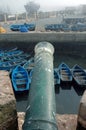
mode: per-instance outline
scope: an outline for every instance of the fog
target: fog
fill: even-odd
[[[40,4],[40,10],[45,11],[53,10],[57,10],[65,6],[75,6],[79,5],[86,4],[86,0],[32,0],[35,2],[39,4]],[[11,12],[19,13],[20,12],[24,12],[25,11],[24,6],[26,3],[30,1],[31,0],[2,0],[2,2],[0,2],[0,8],[4,7],[3,8],[3,10],[7,8],[8,8],[12,11]]]

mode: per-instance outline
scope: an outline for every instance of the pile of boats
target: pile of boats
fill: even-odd
[[[16,47],[14,48],[13,48],[9,50],[2,50],[1,48],[0,53],[0,70],[4,70],[9,71],[9,72],[11,79],[14,91],[19,92],[17,91],[22,91],[29,90],[29,86],[31,82],[31,77],[30,79],[29,72],[32,70],[33,66],[34,58],[32,58],[30,54],[24,53],[24,51],[20,50]]]
[[[86,87],[86,73],[80,66],[76,64],[72,69],[69,68],[67,64],[63,63],[62,63],[57,67],[59,68],[54,68],[54,84],[59,86],[60,85],[62,84],[60,83],[77,83],[75,84],[82,87]],[[13,87],[15,91],[22,91],[29,90],[32,78],[34,63],[34,61],[32,57],[29,61],[22,66],[19,65],[14,68],[11,75]]]
[[[66,32],[73,31],[82,31],[80,32],[86,31],[86,24],[85,23],[81,23],[77,22],[79,23],[69,25],[69,24],[64,23],[60,24],[46,24],[45,26],[45,30],[48,31],[59,31],[57,32],[62,31]]]
[[[78,85],[82,87],[86,87],[86,74],[85,70],[78,65],[77,64],[72,67],[74,68],[70,69],[69,66],[65,63],[61,63],[58,68],[54,70],[55,72],[54,71],[55,74],[56,84],[60,84],[61,82],[64,83],[76,83],[76,85]]]
[[[29,57],[30,57],[30,55],[26,53],[23,52],[25,51],[19,50],[17,47],[9,50],[0,50],[0,70],[5,70],[10,71],[18,65],[23,65],[27,62]]]
[[[74,83],[79,86],[84,87],[82,88],[86,87],[86,74],[85,70],[78,65],[76,64],[71,70],[67,64],[62,62],[58,67],[59,68],[54,68],[54,83],[57,87],[58,84],[58,86],[62,84],[63,83],[65,83],[70,84],[68,83],[74,84]],[[14,70],[13,68],[12,75],[12,79],[13,87],[15,91],[20,91],[29,90],[32,77],[34,64],[34,60],[32,57],[29,61],[28,59],[28,62],[22,66],[17,66]]]
[[[11,79],[13,88],[15,92],[18,92],[25,91],[29,90],[32,78],[33,71],[34,65],[34,58],[30,55],[26,53],[23,52],[25,51],[20,50],[16,47],[17,48],[14,48],[10,50],[0,50],[0,70],[4,70],[9,71],[9,72]],[[69,67],[66,63],[62,62],[56,69],[55,67],[53,71],[54,77],[54,81],[55,85],[60,85],[62,83],[76,83],[76,85],[78,85],[82,87],[86,87],[86,74],[85,70],[78,65],[76,64],[71,70]]]
[[[45,26],[45,30],[48,31],[59,31],[57,32],[62,31],[63,31],[67,32],[68,30],[68,32],[71,31],[70,27],[66,24],[46,24]]]
[[[15,31],[26,32],[30,31],[34,31],[35,29],[35,24],[29,23],[30,24],[25,23],[23,24],[13,24],[10,26],[10,30]]]

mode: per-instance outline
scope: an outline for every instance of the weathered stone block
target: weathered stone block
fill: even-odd
[[[17,118],[16,103],[12,88],[11,81],[10,83],[9,73],[5,71],[0,71],[0,130],[17,130],[18,128]]]
[[[80,102],[79,111],[78,116],[78,120],[77,118],[78,124],[79,124],[83,127],[86,128],[86,91],[85,91]]]

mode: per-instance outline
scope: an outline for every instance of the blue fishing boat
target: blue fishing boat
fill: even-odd
[[[14,70],[13,68],[12,75],[12,81],[13,89],[17,92],[22,91],[29,90],[29,79],[28,72],[21,66],[17,66]]]
[[[19,51],[17,47],[14,48],[6,49],[0,51],[0,58],[4,60],[4,59],[7,60],[7,58],[13,56],[18,55],[23,53],[24,52],[20,50]]]
[[[14,67],[12,63],[7,61],[8,62],[0,62],[0,70],[5,70],[10,71],[11,68],[12,70],[15,66]]]
[[[59,74],[57,69],[55,67],[54,72],[54,83],[55,85],[60,84],[60,79]]]
[[[6,48],[0,49],[0,54],[3,53],[14,51],[18,49],[17,47],[9,47],[11,48]]]
[[[12,56],[19,55],[25,53],[21,50],[12,50],[14,51],[9,51],[3,54],[6,56]]]
[[[3,61],[11,61],[15,62],[21,60],[21,61],[25,60],[29,60],[27,59],[31,56],[29,54],[25,53],[17,55],[9,55],[8,57],[8,55],[0,57],[0,60]]]
[[[30,84],[32,80],[33,70],[32,68],[29,72]]]
[[[22,28],[25,27],[26,28],[30,31],[34,31],[36,26],[35,24],[31,23],[29,24],[26,23],[22,24],[12,24],[10,27],[11,30],[14,31],[19,31],[21,27]]]
[[[26,53],[24,53],[17,56],[19,59],[29,59],[31,55]]]
[[[20,27],[19,31],[22,32],[28,32],[28,31],[27,27],[23,26],[24,27]]]
[[[71,71],[72,73],[72,77],[73,75],[74,80],[77,84],[78,85],[82,86],[86,86],[86,73],[83,68],[82,68],[78,65],[77,64],[75,65],[74,66]]]
[[[10,26],[10,29],[13,31],[19,31],[20,27],[20,25],[16,24],[14,24]]]
[[[12,69],[13,69],[18,65],[22,65],[26,63],[28,61],[24,59],[23,60],[21,59],[22,60],[17,59],[17,60],[6,61],[2,62],[1,60],[0,65],[0,70],[3,70],[12,71]]]
[[[64,63],[61,63],[58,68],[59,75],[62,82],[72,82],[72,74],[68,65]]]
[[[6,49],[5,48],[4,52],[10,52],[14,51],[18,49],[17,47],[11,47]]]
[[[29,71],[29,70],[33,69],[34,65],[34,58],[33,57],[29,59],[23,66],[23,67]]]

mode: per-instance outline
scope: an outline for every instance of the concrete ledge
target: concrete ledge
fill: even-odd
[[[55,49],[55,53],[61,54],[65,54],[69,55],[67,54],[77,55],[81,57],[85,57],[86,55],[86,32],[36,32],[22,33],[14,32],[12,33],[0,34],[0,49],[3,48],[1,49],[5,48],[6,49],[11,47],[16,46],[21,49],[22,49],[26,52],[31,52],[31,54],[34,49],[35,45],[39,42],[45,41],[50,42],[53,46],[54,44]]]
[[[41,41],[56,42],[86,42],[86,32],[31,32],[27,33],[13,32],[14,33],[10,33],[0,34],[0,42],[4,41],[8,42],[7,41],[11,42],[10,41],[20,42],[19,41],[25,42],[29,41],[27,42],[36,42],[36,43]]]
[[[0,130],[5,130],[3,129],[10,130],[18,130],[17,114],[16,108],[16,104],[12,88],[9,76],[9,73],[5,71],[0,71]]]

